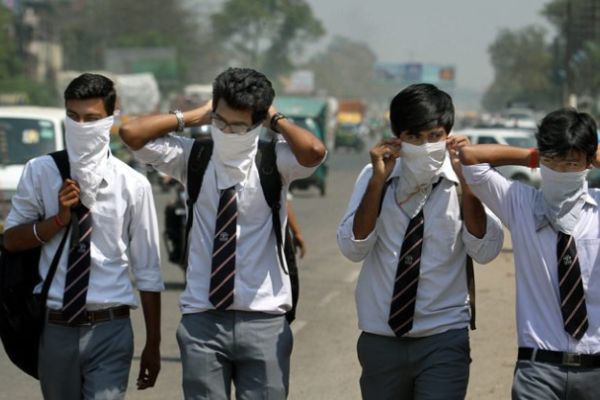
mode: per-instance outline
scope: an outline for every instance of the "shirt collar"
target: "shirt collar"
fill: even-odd
[[[551,223],[546,216],[546,205],[544,201],[541,189],[538,189],[536,194],[534,212],[534,218],[536,226],[536,231],[538,231]],[[585,192],[582,197],[584,201],[584,207],[598,207],[597,201],[589,194],[588,190],[587,182],[585,182]]]
[[[109,148],[107,156],[108,157],[105,170],[101,172],[102,174],[103,181],[107,183],[107,184],[111,184],[113,180],[113,174],[110,172],[113,170],[114,166],[113,161],[114,163],[114,157]]]

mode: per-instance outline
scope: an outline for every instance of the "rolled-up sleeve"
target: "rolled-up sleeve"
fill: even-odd
[[[129,248],[130,263],[137,288],[141,291],[158,292],[164,290],[164,283],[161,275],[160,266],[159,241],[158,226],[154,202],[149,182],[145,181],[137,190],[137,194],[136,201],[132,208],[133,212],[129,229],[129,235],[130,239]]]
[[[466,249],[467,254],[480,264],[484,264],[488,263],[498,256],[503,246],[504,234],[501,222],[489,209],[486,209],[486,230],[485,234],[482,238],[478,238],[472,235],[465,227],[462,231],[462,239]]]
[[[486,207],[501,220],[503,224],[510,228],[510,222],[512,218],[512,198],[518,197],[514,193],[519,190],[518,183],[509,180],[502,175],[488,164],[478,164],[476,165],[463,165],[463,172],[466,182],[474,193]]]
[[[285,140],[279,139],[276,144],[276,161],[278,170],[284,183],[289,184],[295,180],[306,178],[312,175],[325,159],[325,156],[318,165],[311,167],[307,167],[303,166],[297,161],[296,157]]]
[[[180,182],[185,182],[187,170],[187,163],[194,140],[190,138],[170,134],[151,141],[139,150],[133,151],[134,157],[142,163],[150,165],[157,170],[165,174],[174,178]]]
[[[375,244],[377,237],[377,227],[364,239],[357,240],[354,236],[353,229],[354,217],[357,209],[363,197],[372,173],[372,168],[370,164],[362,170],[357,180],[346,211],[337,229],[337,238],[338,246],[342,254],[350,260],[356,262],[364,260]]]

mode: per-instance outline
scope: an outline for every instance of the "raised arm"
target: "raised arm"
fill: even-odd
[[[379,207],[384,186],[387,178],[395,166],[396,160],[400,155],[401,139],[393,138],[391,139],[385,139],[375,146],[370,152],[373,173],[368,183],[367,188],[357,209],[354,217],[353,228],[354,237],[359,240],[364,239],[372,232],[375,227],[379,211]]]
[[[464,146],[458,149],[461,163],[465,165],[471,165],[488,163],[494,166],[515,165],[537,167],[539,163],[539,156],[536,149],[529,149],[496,144],[485,144],[481,145],[470,145]]]
[[[277,120],[275,129],[283,136],[297,160],[303,167],[313,167],[317,165],[322,161],[326,154],[326,149],[323,143],[315,136],[305,129],[284,118]],[[269,110],[267,122],[270,123],[277,110],[272,106]]]
[[[123,141],[133,150],[138,150],[145,146],[147,143],[168,133],[176,131],[178,127],[178,120],[175,114],[159,114],[157,115],[150,115],[137,118],[121,126],[119,133]],[[211,120],[212,104],[212,100],[202,106],[192,110],[183,113],[184,125],[187,127],[210,124]]]

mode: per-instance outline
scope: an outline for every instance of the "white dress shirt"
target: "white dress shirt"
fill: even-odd
[[[289,276],[285,273],[279,263],[276,240],[272,225],[272,213],[264,197],[256,165],[252,163],[249,178],[236,186],[238,211],[234,300],[229,309],[248,311],[257,311],[281,315],[291,308],[291,292]],[[214,164],[210,161],[205,172],[202,187],[193,210],[193,224],[190,232],[186,287],[180,299],[180,306],[184,314],[209,310],[215,308],[208,299],[216,218],[220,194],[217,188]],[[187,164],[194,140],[186,137],[168,135],[148,143],[145,147],[135,152],[135,156],[141,161],[150,165],[183,183],[187,183]],[[282,224],[282,233],[287,220],[286,201],[289,183],[296,179],[310,176],[316,167],[309,168],[301,166],[285,141],[279,141],[276,145],[277,166],[283,182],[281,197],[280,219]]]
[[[138,290],[156,292],[163,290],[164,286],[160,271],[160,265],[157,218],[150,184],[146,178],[112,155],[108,159],[102,182],[98,191],[97,202],[92,208],[93,228],[91,236],[91,267],[87,297],[87,308],[91,310],[126,305],[136,308],[138,304],[129,275],[130,266]],[[12,207],[6,222],[6,229],[19,225],[51,217],[59,212],[58,194],[63,183],[59,170],[51,157],[46,155],[31,160],[26,164],[15,195],[12,199]],[[47,306],[52,309],[61,309],[67,268],[70,238],[67,239],[49,292]],[[42,247],[39,267],[41,276],[45,278],[64,233],[64,228]],[[41,292],[41,282],[35,292]]]
[[[466,259],[467,253],[480,263],[487,263],[497,256],[503,245],[503,232],[499,221],[487,209],[487,228],[484,237],[479,239],[470,234],[463,226],[457,189],[458,180],[447,157],[442,167],[442,179],[432,192],[423,208],[424,218],[424,235],[413,327],[405,336],[410,337],[422,337],[468,326],[470,317],[466,272]],[[358,178],[346,212],[339,225],[337,237],[340,250],[350,260],[363,262],[356,289],[356,299],[359,327],[362,331],[387,336],[395,336],[388,323],[390,305],[402,242],[410,219],[398,205],[395,198],[396,187],[401,170],[401,163],[399,159],[390,176],[391,183],[385,194],[380,215],[372,232],[363,240],[356,240],[353,233],[354,217],[372,175],[371,163],[365,167]]]
[[[474,192],[501,220],[511,232],[516,273],[517,325],[519,346],[558,351],[585,353],[600,353],[600,218],[598,204],[600,200],[600,191],[593,189],[587,189],[586,202],[573,234],[579,258],[586,303],[589,327],[580,341],[573,339],[564,329],[560,303],[560,296],[557,278],[558,274],[557,259],[557,233],[538,210],[542,196],[541,190],[505,178],[487,164],[463,166],[465,178]]]

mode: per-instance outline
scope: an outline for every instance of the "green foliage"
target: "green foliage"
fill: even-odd
[[[546,33],[543,28],[535,26],[529,26],[515,31],[506,29],[501,31],[488,49],[495,72],[495,80],[484,95],[483,104],[487,110],[498,110],[504,108],[508,102],[524,102],[532,104],[537,108],[544,108],[556,106],[558,94],[552,81],[553,59],[551,49],[545,38]]]
[[[104,68],[104,53],[107,48],[122,47],[173,47],[177,49],[178,75],[183,82],[197,80],[199,75],[194,66],[202,53],[211,54],[211,42],[206,40],[201,28],[198,23],[199,15],[191,9],[186,7],[186,3],[181,0],[166,1],[160,0],[103,0],[101,1],[87,1],[84,8],[78,8],[76,4],[60,13],[57,17],[61,40],[64,49],[67,69],[84,70],[95,70]]]
[[[14,37],[12,33],[12,16],[9,10],[0,4],[0,43],[3,43],[0,46],[0,81],[12,78],[20,73],[22,65],[17,54]]]
[[[320,21],[313,15],[312,10],[305,0],[227,0],[224,5],[222,11],[211,17],[212,25],[216,38],[239,64],[258,69],[272,76],[288,72],[293,68],[294,60],[291,54],[300,55],[305,44],[317,39],[324,34],[324,29]]]

